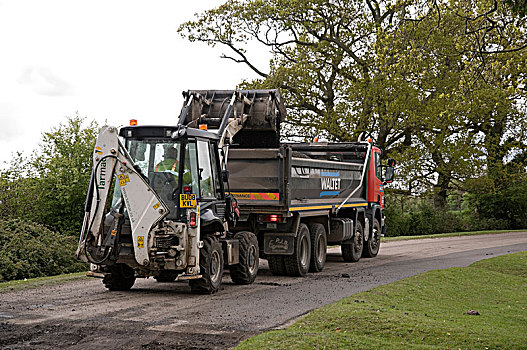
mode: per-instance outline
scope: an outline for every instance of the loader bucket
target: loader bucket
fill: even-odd
[[[180,117],[180,123],[188,127],[196,128],[205,123],[208,130],[219,129],[225,125],[226,119],[241,116],[246,116],[243,129],[234,136],[234,144],[247,148],[270,148],[279,147],[280,135],[280,122],[286,115],[286,110],[278,90],[190,90],[183,93],[185,100]]]

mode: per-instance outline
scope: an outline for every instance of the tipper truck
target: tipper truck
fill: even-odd
[[[273,112],[247,109],[246,127],[242,127],[232,138],[233,142],[223,150],[226,166],[229,173],[228,192],[236,198],[241,216],[229,227],[233,232],[244,230],[256,233],[261,257],[267,259],[272,273],[278,275],[304,276],[308,271],[317,272],[323,269],[326,259],[327,244],[340,245],[343,259],[350,262],[356,262],[362,257],[374,257],[378,254],[381,236],[386,230],[384,211],[384,185],[393,180],[395,161],[389,158],[387,166],[381,164],[382,152],[369,141],[349,142],[279,143],[279,123],[285,116],[286,110],[277,90],[255,90],[241,93],[270,96],[275,103],[266,104],[265,108],[275,108]],[[215,99],[206,104],[196,100],[191,102],[194,117],[187,121],[206,125],[217,119],[223,100],[234,91],[198,91],[203,95],[215,95]],[[261,116],[253,117],[259,112]]]
[[[393,178],[393,161],[387,166],[381,166],[381,150],[367,142],[317,143],[288,143],[276,148],[261,149],[232,147],[229,151],[228,168],[230,172],[230,191],[237,200],[240,210],[240,217],[234,229],[249,229],[257,235],[261,249],[261,256],[267,259],[272,273],[279,275],[304,276],[308,271],[317,272],[323,269],[326,259],[327,244],[340,245],[343,259],[350,262],[356,262],[362,257],[374,257],[378,254],[381,236],[386,230],[384,212],[384,184]]]

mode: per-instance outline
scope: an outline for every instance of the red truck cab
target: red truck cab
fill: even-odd
[[[384,186],[382,177],[381,158],[381,150],[377,147],[373,146],[370,158],[370,165],[368,170],[367,195],[367,201],[370,203],[378,203],[384,210]]]

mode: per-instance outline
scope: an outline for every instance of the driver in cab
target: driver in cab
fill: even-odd
[[[166,151],[164,156],[164,160],[163,160],[156,165],[155,170],[157,172],[169,172],[173,174],[176,180],[178,179],[179,171],[179,161],[178,152],[177,148],[173,147],[169,147]],[[192,181],[192,177],[188,168],[185,167],[183,176],[183,180],[184,184],[190,184]]]

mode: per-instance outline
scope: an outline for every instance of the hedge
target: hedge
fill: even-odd
[[[75,260],[73,256],[77,245],[77,239],[72,236],[62,235],[38,224],[18,219],[1,219],[0,224],[0,282],[19,279],[49,276],[86,270],[88,265]]]

